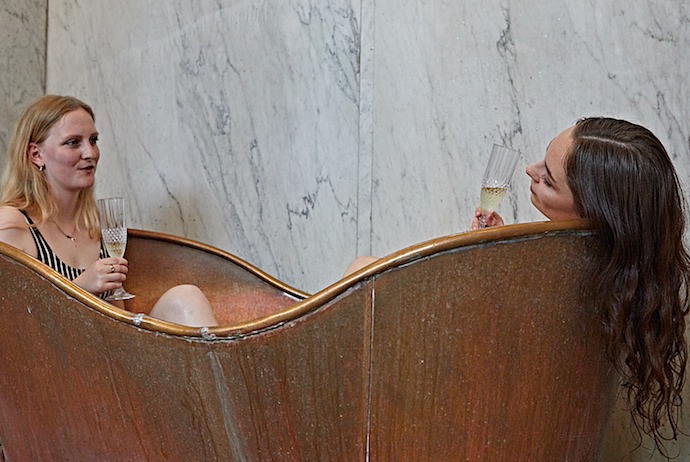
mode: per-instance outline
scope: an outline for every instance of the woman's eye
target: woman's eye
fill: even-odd
[[[542,180],[544,184],[548,187],[552,187],[552,185],[550,181],[548,180],[546,176],[542,176]]]
[[[71,139],[67,141],[64,143],[68,146],[73,147],[78,145],[79,141],[75,139]]]
[[[97,136],[95,136],[90,138],[90,142],[92,145],[96,145],[99,139]]]

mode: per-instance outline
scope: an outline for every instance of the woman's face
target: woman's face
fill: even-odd
[[[100,154],[97,143],[98,136],[93,119],[88,112],[81,108],[67,113],[49,129],[47,138],[41,144],[29,143],[28,150],[31,160],[35,165],[45,167],[44,173],[47,181],[54,193],[79,191],[93,186],[95,179],[95,173]]]
[[[573,196],[567,181],[565,171],[565,164],[572,142],[572,131],[574,126],[560,133],[549,145],[544,159],[527,167],[526,172],[532,179],[530,189],[532,203],[541,213],[551,220],[562,220],[580,218],[576,211]]]

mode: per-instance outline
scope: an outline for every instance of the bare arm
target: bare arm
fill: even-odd
[[[128,261],[122,258],[108,258],[96,260],[82,274],[73,281],[77,285],[92,293],[97,294],[120,287],[126,278],[128,267]],[[0,209],[0,241],[13,246],[31,256],[35,258],[39,255],[32,235],[24,216],[17,208],[3,205]]]
[[[37,249],[28,225],[24,217],[18,209],[8,206],[0,207],[0,241],[13,246],[35,258],[37,257]]]

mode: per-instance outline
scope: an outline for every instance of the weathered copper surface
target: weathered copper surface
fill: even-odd
[[[247,291],[261,294],[244,299],[292,300],[259,318],[211,329],[210,333],[145,318],[139,325],[135,315],[113,308],[55,276],[19,252],[0,244],[0,436],[11,462],[42,460],[226,460],[230,461],[305,460],[494,460],[596,460],[615,385],[604,360],[596,319],[576,305],[574,277],[582,270],[582,256],[593,249],[582,224],[547,223],[509,227],[437,239],[400,251],[300,302],[301,293],[273,281],[248,266],[212,249],[154,235],[134,235],[127,253],[132,269],[126,288],[137,293],[164,285],[155,281],[187,266],[192,277],[219,301]],[[144,267],[166,266],[166,270],[142,283]],[[149,260],[167,254],[165,262]]]
[[[139,230],[129,230],[126,256],[129,262],[129,271],[126,288],[137,296],[126,303],[127,309],[134,312],[148,313],[164,291],[177,284],[193,284],[199,286],[210,299],[219,322],[226,325],[238,324],[277,312],[304,298],[307,294],[284,284],[235,256],[211,247],[177,237]]]
[[[583,270],[583,236],[562,236],[555,239],[538,239],[457,249],[381,275],[374,283],[375,311],[372,363],[371,460],[572,461],[598,461],[598,443],[610,409],[614,376],[604,358],[598,318],[585,309],[577,309],[577,287],[573,283]]]

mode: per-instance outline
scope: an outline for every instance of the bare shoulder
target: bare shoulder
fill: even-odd
[[[4,220],[7,219],[11,219],[18,220],[24,223],[26,223],[24,216],[20,210],[16,207],[7,205],[2,205],[4,206],[0,206],[0,219]]]
[[[24,216],[17,208],[9,206],[0,206],[0,242],[4,242],[13,246],[35,257],[37,251],[29,227]]]
[[[24,228],[28,230],[28,226],[24,217],[20,210],[15,207],[9,206],[0,206],[0,232],[7,229],[18,228]]]

